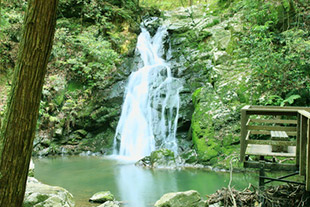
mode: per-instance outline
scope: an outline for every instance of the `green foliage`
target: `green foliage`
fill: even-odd
[[[1,9],[3,10],[1,11],[0,32],[0,73],[10,75],[11,71],[13,71],[14,66],[16,57],[17,43],[20,39],[21,37],[22,15],[21,11],[18,9],[14,10],[7,5],[3,4],[4,5]]]
[[[74,80],[78,80],[82,83],[90,87],[104,87],[103,83],[116,68],[116,64],[119,64],[118,54],[111,48],[111,44],[100,36],[95,38],[96,28],[92,27],[89,27],[82,32],[76,35],[72,34],[71,32],[64,28],[57,30],[55,39],[58,40],[53,51],[53,55],[55,59],[55,67],[67,68],[69,73],[68,75]],[[63,47],[63,45],[67,45],[67,47]]]
[[[190,1],[186,0],[178,0],[174,1],[168,0],[140,0],[140,4],[141,6],[150,7],[154,7],[163,10],[172,10],[178,7],[186,7],[190,6]],[[193,5],[197,5],[198,4],[202,2],[198,0],[197,0],[192,0]]]
[[[118,1],[108,0],[102,1],[104,0],[60,0],[59,5],[60,16],[68,18],[72,18],[72,17],[81,19],[84,22],[100,23],[105,18],[109,18],[109,21],[115,22],[119,22],[125,20],[132,20],[136,21],[138,16],[137,17],[137,13],[141,11],[138,4],[138,1],[134,0],[126,0],[128,1],[122,0]]]
[[[291,105],[293,104],[295,100],[299,99],[302,97],[299,95],[292,95],[285,99],[282,98],[282,97],[275,95],[271,95],[271,97],[270,95],[266,101],[265,105],[272,105],[281,106],[281,107],[286,105],[287,104]]]
[[[305,89],[309,91],[310,47],[310,34],[306,27],[295,27],[299,25],[303,25],[302,20],[298,18],[301,14],[296,11],[301,11],[300,7],[290,0],[278,1],[270,1],[264,2],[257,0],[252,1],[246,0],[240,3],[239,6],[242,5],[244,10],[244,18],[248,24],[248,31],[240,35],[237,44],[240,45],[238,53],[238,58],[248,58],[250,66],[252,70],[251,80],[252,86],[257,89],[257,93],[266,97],[260,100],[260,104],[267,104],[278,105],[293,104],[297,97],[291,95],[298,95],[299,92]]]

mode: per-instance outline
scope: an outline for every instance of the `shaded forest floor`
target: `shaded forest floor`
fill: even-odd
[[[270,186],[262,191],[251,185],[242,191],[239,191],[233,188],[223,188],[219,190],[215,193],[211,195],[207,196],[209,205],[229,207],[231,206],[254,207],[306,207],[310,206],[310,194],[306,192],[304,186],[296,185],[290,185]]]

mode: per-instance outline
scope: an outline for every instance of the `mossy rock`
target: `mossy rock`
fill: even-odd
[[[103,203],[109,201],[113,201],[114,199],[114,195],[109,191],[100,191],[102,192],[98,192],[93,195],[89,200],[90,202],[97,203]]]
[[[153,168],[163,167],[164,168],[171,168],[176,167],[177,164],[175,158],[174,152],[170,151],[172,150],[164,149],[158,149],[160,150],[153,151],[150,156],[147,156],[143,158],[136,163],[136,165]]]
[[[41,183],[34,178],[28,178],[25,196],[23,207],[43,207],[47,206],[60,207],[74,207],[75,205],[73,198],[73,196],[66,190],[60,187],[54,186],[49,186]]]
[[[154,206],[157,207],[205,207],[206,204],[204,202],[201,198],[200,194],[196,191],[192,190],[184,192],[168,193],[164,195],[156,202]]]

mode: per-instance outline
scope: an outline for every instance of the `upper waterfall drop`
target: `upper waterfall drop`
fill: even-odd
[[[137,160],[145,156],[150,155],[150,153],[158,148],[166,148],[172,150],[176,155],[178,147],[176,138],[176,134],[180,103],[179,93],[182,88],[181,81],[173,77],[168,63],[163,59],[164,53],[164,40],[168,34],[167,30],[164,26],[160,26],[157,30],[156,34],[152,37],[145,27],[141,25],[141,32],[138,38],[137,47],[143,66],[139,69],[131,74],[125,92],[121,115],[116,129],[116,133],[114,139],[114,154],[126,157],[130,159]]]

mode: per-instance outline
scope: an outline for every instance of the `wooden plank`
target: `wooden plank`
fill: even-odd
[[[288,151],[287,153],[279,152],[272,152],[272,146],[270,145],[262,145],[252,144],[248,144],[245,155],[246,154],[249,155],[269,156],[290,157],[295,157],[296,155],[296,147],[294,146],[290,146],[288,147]]]
[[[300,110],[297,112],[305,117],[308,117],[306,118],[310,119],[310,113],[304,110]]]
[[[258,123],[277,123],[281,124],[279,123],[288,124],[297,124],[297,120],[292,120],[276,119],[250,119],[251,122]]]
[[[297,129],[296,144],[296,164],[299,168],[300,156],[300,124],[301,116],[298,112],[297,119]]]
[[[248,109],[247,112],[248,115],[280,115],[293,116],[297,116],[297,110],[285,110],[269,109]]]
[[[296,165],[292,164],[283,163],[279,163],[265,162],[265,169],[268,169],[276,171],[296,171],[298,169]],[[256,161],[245,161],[244,163],[244,167],[247,168],[260,168],[261,165],[260,162]]]
[[[255,130],[251,130],[251,134],[254,135],[270,135],[270,131],[265,131],[261,130],[259,131]]]
[[[242,162],[244,161],[246,148],[247,147],[245,142],[246,138],[246,137],[248,133],[246,126],[246,125],[248,121],[249,116],[247,115],[246,110],[251,106],[246,106],[241,109],[241,130],[240,147],[240,162]]]
[[[288,136],[285,131],[271,131],[271,137],[274,138],[288,138]]]
[[[252,107],[251,105],[246,105],[240,110],[246,110]]]
[[[270,135],[270,131],[262,131],[264,130],[259,131],[255,130],[251,130],[251,134],[254,135]],[[286,132],[288,136],[296,136],[297,134],[297,132]]]
[[[302,107],[286,106],[282,107],[276,106],[263,106],[255,105],[251,105],[250,108],[253,109],[263,109],[261,108],[265,109],[263,108],[270,109],[282,109],[287,110],[285,109],[296,110],[302,110],[309,111],[310,113],[310,107]]]
[[[299,165],[300,169],[300,175],[305,175],[306,173],[306,155],[307,137],[307,120],[308,120],[305,116],[301,115],[301,125],[300,142],[300,161]]]
[[[269,145],[286,146],[296,146],[296,142],[294,141],[283,141],[267,140],[246,140],[246,144],[250,144],[263,145]]]
[[[306,162],[306,191],[310,191],[310,121],[308,117],[307,122],[307,145]]]
[[[296,127],[291,127],[275,126],[247,126],[247,130],[263,130],[278,131],[297,131]]]

